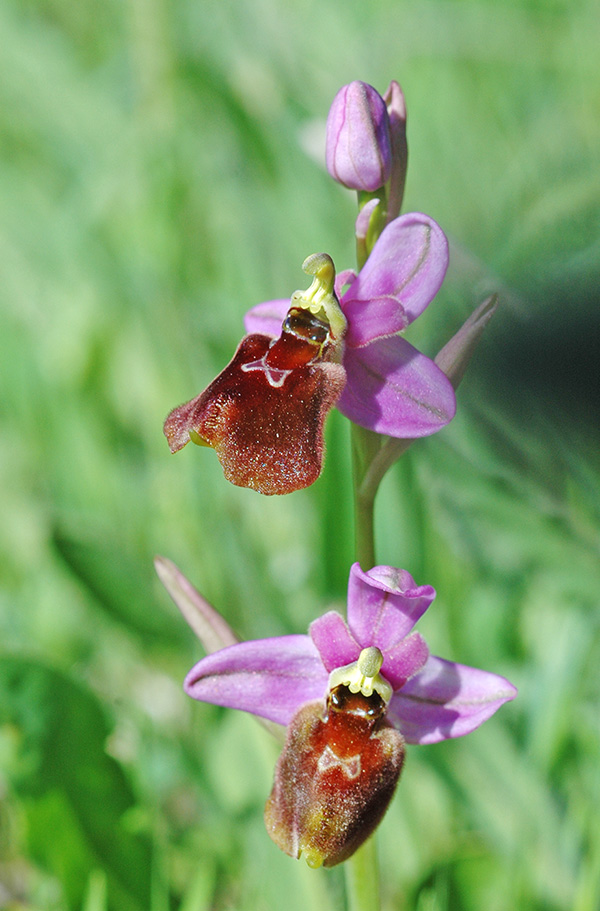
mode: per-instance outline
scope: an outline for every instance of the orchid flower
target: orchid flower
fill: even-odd
[[[415,438],[431,435],[447,424],[455,414],[456,406],[454,391],[447,377],[429,358],[422,354],[399,334],[427,308],[441,286],[448,264],[448,246],[444,233],[434,220],[421,213],[409,213],[397,218],[386,227],[378,239],[368,260],[358,274],[349,269],[338,276],[335,287],[347,325],[342,363],[346,373],[346,384],[337,404],[338,409],[354,423],[381,434],[398,438]],[[289,302],[280,299],[257,305],[246,314],[245,325],[248,332],[277,336]]]
[[[375,828],[388,806],[404,761],[404,744],[430,744],[472,732],[516,694],[516,689],[503,677],[432,656],[422,636],[412,629],[436,596],[430,585],[418,586],[407,571],[379,565],[365,572],[356,562],[349,572],[347,623],[335,610],[326,613],[310,624],[309,635],[293,635],[236,643],[206,656],[191,669],[184,682],[185,691],[197,700],[242,710],[287,727],[287,736],[266,810],[267,830],[276,843],[292,857],[303,853],[310,865],[333,865],[347,858]]]
[[[286,306],[275,340],[264,334],[251,333],[243,338],[231,362],[202,394],[170,412],[163,429],[173,453],[191,441],[215,448],[226,478],[236,485],[249,487],[265,494],[282,494],[311,485],[320,475],[323,452],[323,426],[327,414],[339,396],[345,384],[345,372],[340,363],[347,324],[334,291],[335,268],[328,254],[315,254],[304,261],[303,269],[315,277],[309,289],[296,292]]]
[[[229,481],[268,494],[287,493],[312,484],[320,474],[323,457],[323,423],[334,403],[351,420],[378,433],[403,438],[427,437],[451,421],[456,407],[454,391],[448,379],[436,365],[398,334],[428,306],[442,283],[448,260],[447,241],[439,225],[423,214],[408,214],[395,219],[383,232],[359,275],[347,270],[335,279],[335,269],[328,254],[314,254],[305,261],[304,269],[315,277],[309,290],[296,292],[291,299],[269,301],[252,308],[245,317],[247,332],[231,362],[203,393],[169,413],[163,430],[174,453],[190,442],[214,447]]]

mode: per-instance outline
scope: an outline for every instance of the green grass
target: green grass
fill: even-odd
[[[153,575],[152,556],[159,552],[175,560],[244,638],[298,632],[333,602],[342,607],[352,551],[348,427],[338,413],[330,416],[325,474],[312,489],[272,500],[226,484],[213,453],[193,448],[171,458],[160,429],[166,412],[204,387],[231,356],[248,306],[303,286],[301,262],[324,248],[342,269],[352,265],[353,200],[330,180],[321,165],[324,117],[339,85],[359,77],[384,90],[392,77],[401,80],[408,99],[410,164],[405,207],[437,217],[451,239],[454,263],[435,303],[411,331],[411,339],[432,355],[490,288],[504,300],[459,394],[460,414],[446,431],[413,447],[385,480],[377,512],[378,557],[437,587],[438,599],[421,626],[434,652],[507,675],[521,694],[482,729],[464,740],[409,750],[407,767],[379,838],[385,911],[596,911],[600,903],[600,615],[597,301],[600,272],[597,0],[463,0],[255,3],[145,0],[8,0],[0,9],[0,364],[0,907],[13,911],[265,911],[344,907],[342,872],[314,872],[278,853],[261,826],[277,746],[247,717],[191,702],[181,691],[182,676],[202,652]]]

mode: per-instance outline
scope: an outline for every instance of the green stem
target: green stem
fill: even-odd
[[[375,566],[374,513],[374,503],[377,486],[371,486],[363,491],[363,482],[373,461],[377,456],[380,450],[382,438],[377,434],[353,424],[352,431],[353,482],[354,498],[355,530],[355,557],[365,571]]]
[[[387,471],[414,442],[412,438],[399,439],[391,438],[385,438],[379,450],[367,468],[363,476],[359,492],[359,496],[366,501],[374,499],[380,484]]]
[[[355,537],[355,557],[364,571],[376,566],[374,519],[374,503],[379,484],[388,466],[383,468],[382,459],[385,437],[352,423],[352,449]],[[348,911],[380,911],[379,873],[375,835],[372,835],[344,864],[346,880]],[[375,242],[385,225],[386,207],[385,191],[376,194],[383,202],[374,215],[365,236],[357,241],[358,270],[364,265]],[[361,199],[359,193],[359,204],[361,208],[367,201],[366,195]],[[371,470],[378,465],[382,465],[382,473]]]
[[[375,836],[371,836],[345,864],[346,882],[349,911],[380,911],[379,876]]]
[[[374,484],[363,485],[371,466],[381,452],[382,436],[352,424],[352,444],[355,532],[355,556],[364,571],[376,565],[374,531],[374,503],[378,485]],[[379,878],[375,836],[373,834],[344,864],[346,880],[348,911],[380,911]]]

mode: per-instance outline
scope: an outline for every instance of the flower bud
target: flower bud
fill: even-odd
[[[300,708],[289,724],[287,738],[276,769],[274,785],[265,809],[265,823],[271,839],[286,853],[297,858],[303,855],[310,867],[333,866],[349,858],[370,835],[381,820],[393,795],[404,762],[404,741],[400,733],[385,721],[386,703],[376,690],[366,697],[363,692],[353,693],[349,687],[341,684],[330,691],[325,708],[322,702],[309,703]]]
[[[332,102],[327,121],[326,146],[326,165],[331,176],[346,187],[361,191],[372,192],[385,185],[390,176],[392,165],[392,149],[389,117],[385,102],[373,87],[360,81],[355,81],[341,88]]]

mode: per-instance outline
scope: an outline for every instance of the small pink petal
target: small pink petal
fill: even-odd
[[[343,295],[343,288],[352,283],[355,279],[357,274],[353,269],[348,269],[337,273],[334,285],[336,294],[340,299]]]
[[[310,636],[318,651],[325,667],[329,673],[335,668],[344,666],[357,660],[361,650],[360,646],[352,636],[343,618],[336,611],[330,611],[313,621],[309,628]]]
[[[408,680],[420,671],[426,663],[429,656],[429,650],[425,641],[418,632],[414,632],[384,652],[384,661],[380,673],[385,677],[395,690],[402,688]]]
[[[372,214],[381,201],[377,197],[368,201],[360,211],[355,222],[355,236],[358,241],[365,240],[367,235]]]
[[[290,299],[278,299],[261,303],[251,308],[244,316],[244,323],[247,334],[258,333],[275,338],[280,336],[283,322],[290,307]]]

